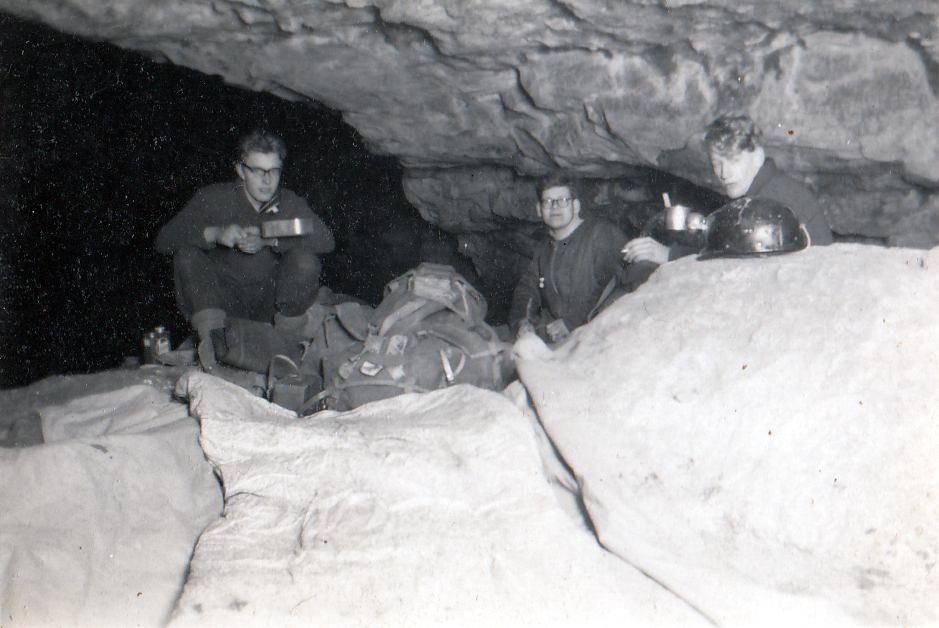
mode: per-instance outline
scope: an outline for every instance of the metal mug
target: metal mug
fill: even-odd
[[[678,231],[682,231],[686,229],[686,224],[688,213],[688,208],[681,205],[674,205],[665,209],[665,222],[667,230]]]

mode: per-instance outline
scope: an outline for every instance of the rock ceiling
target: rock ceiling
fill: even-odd
[[[781,166],[816,190],[837,233],[893,238],[894,243],[933,247],[939,240],[939,86],[938,2],[929,0],[229,0],[0,0],[0,11],[42,22],[65,32],[103,40],[290,99],[307,99],[341,111],[376,153],[395,155],[405,168],[405,191],[424,217],[454,232],[491,228],[493,217],[532,218],[532,178],[561,167],[594,178],[618,180],[625,199],[642,197],[629,183],[643,167],[654,167],[717,189],[700,141],[704,125],[722,112],[747,112],[764,127],[768,151]]]

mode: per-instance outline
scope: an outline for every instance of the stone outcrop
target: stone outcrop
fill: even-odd
[[[62,31],[105,40],[211,74],[220,74],[232,83],[294,99],[307,99],[341,111],[376,153],[395,155],[405,167],[405,190],[425,218],[455,232],[489,231],[505,219],[532,218],[533,178],[558,168],[613,182],[628,195],[654,197],[637,175],[653,167],[717,190],[701,145],[702,126],[722,112],[748,112],[763,126],[770,156],[819,194],[835,232],[890,239],[892,243],[931,246],[939,241],[939,53],[936,0],[705,0],[477,0],[165,0],[0,0],[0,11],[46,23]]]

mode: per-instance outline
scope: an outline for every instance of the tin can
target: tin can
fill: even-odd
[[[171,347],[169,334],[165,327],[159,326],[147,333],[143,339],[143,362],[146,364],[158,363],[158,356],[171,352]]]
[[[306,235],[311,234],[314,228],[312,219],[298,219],[289,219],[266,221],[261,224],[262,236],[265,238]]]
[[[675,205],[665,209],[666,215],[665,220],[667,229],[674,231],[682,231],[686,229],[687,225],[688,208],[681,205]]]

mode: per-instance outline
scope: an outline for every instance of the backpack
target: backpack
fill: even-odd
[[[307,321],[302,333],[304,339],[298,345],[301,355],[285,352],[272,356],[267,365],[267,398],[274,403],[303,414],[325,408],[321,393],[324,389],[322,377],[322,366],[325,358],[361,344],[367,335],[368,315],[374,308],[356,300],[334,302],[328,299],[321,299],[306,311]]]
[[[511,345],[500,341],[495,331],[484,320],[488,306],[483,296],[449,265],[424,263],[385,285],[383,300],[368,319],[356,325],[345,324],[344,328],[359,327],[342,340],[347,346],[336,351],[327,351],[322,357],[322,374],[325,390],[305,405],[345,411],[371,401],[388,398],[408,392],[424,392],[458,384],[469,384],[492,390],[501,390],[515,373],[510,354]],[[349,341],[359,335],[361,340]]]

